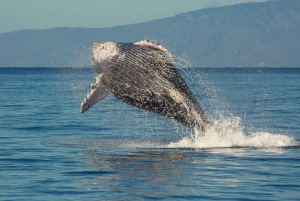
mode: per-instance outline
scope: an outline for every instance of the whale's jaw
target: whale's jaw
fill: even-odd
[[[112,52],[106,52],[106,56],[102,54],[105,52],[105,46],[107,49],[108,45],[115,47],[115,43],[111,42],[105,42],[103,43],[95,43],[93,44],[92,53],[92,59],[91,64],[92,66],[96,66],[96,63],[95,62],[100,60],[103,59],[101,60],[107,59],[104,57],[111,56],[112,56]],[[102,50],[102,51],[99,50],[103,49]]]

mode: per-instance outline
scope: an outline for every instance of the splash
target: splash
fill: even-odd
[[[296,146],[297,144],[294,138],[279,134],[273,134],[266,132],[260,132],[252,133],[248,135],[244,133],[243,128],[241,125],[241,120],[239,117],[235,117],[225,118],[223,117],[219,120],[214,120],[212,126],[208,129],[204,135],[196,131],[195,134],[184,138],[179,141],[168,144],[167,148],[272,148],[290,146]]]
[[[241,148],[269,149],[277,149],[283,147],[298,147],[300,146],[299,142],[292,137],[280,134],[274,134],[266,132],[258,132],[247,134],[243,131],[245,129],[241,125],[241,119],[238,117],[221,117],[217,120],[214,120],[211,127],[206,131],[204,135],[197,131],[187,136],[182,138],[176,142],[169,142],[158,140],[147,140],[149,141],[142,140],[130,139],[118,140],[114,139],[108,140],[78,140],[63,142],[49,142],[46,144],[53,144],[71,146],[87,146],[110,147],[115,147],[135,149],[135,148],[142,149],[211,149],[228,148],[232,149]]]

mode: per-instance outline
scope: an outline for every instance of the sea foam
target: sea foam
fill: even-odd
[[[278,147],[293,146],[297,145],[297,144],[293,137],[288,136],[280,134],[274,134],[266,132],[258,132],[247,134],[245,133],[243,128],[241,125],[241,119],[238,117],[224,117],[219,120],[215,120],[210,128],[203,134],[201,134],[196,131],[196,133],[190,136],[185,137],[177,142],[172,142],[166,146],[169,148],[273,148]]]

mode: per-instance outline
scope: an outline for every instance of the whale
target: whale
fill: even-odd
[[[204,132],[211,124],[187,84],[177,70],[173,63],[175,59],[170,52],[156,41],[141,40],[130,43],[118,43],[114,42],[94,43],[92,49],[92,59],[91,63],[94,67],[98,74],[95,78],[95,82],[89,85],[90,91],[83,100],[80,107],[80,112],[83,113],[111,93],[115,95],[117,99],[137,108],[164,116],[178,122],[188,128]]]

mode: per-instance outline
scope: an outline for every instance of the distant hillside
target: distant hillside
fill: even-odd
[[[173,55],[188,59],[192,67],[300,67],[300,0],[280,0],[260,3],[249,3],[223,7],[205,9],[181,14],[171,17],[143,23],[107,28],[56,28],[44,30],[24,30],[0,34],[0,67],[75,67],[90,66],[91,54],[91,48],[94,42],[114,41],[119,42],[131,42],[143,39],[156,40],[170,50]]]

